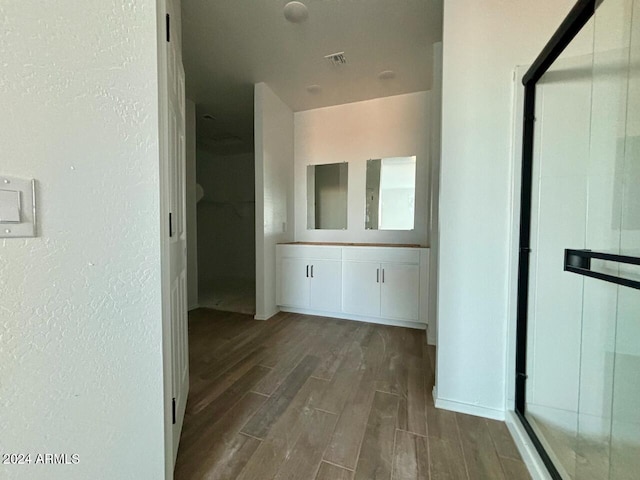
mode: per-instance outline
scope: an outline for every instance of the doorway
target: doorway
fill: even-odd
[[[239,139],[212,136],[213,141],[199,143],[196,152],[196,179],[200,193],[197,205],[198,269],[198,306],[205,308],[254,315],[256,311],[255,238],[255,156],[252,144],[243,142]],[[211,128],[208,123],[216,122],[201,114],[197,121],[200,128]]]

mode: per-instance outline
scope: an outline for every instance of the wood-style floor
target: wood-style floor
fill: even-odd
[[[280,314],[266,322],[256,321],[245,315],[200,309],[191,313],[189,326],[191,387],[175,473],[175,479],[259,480],[278,479],[305,480],[357,480],[494,479],[517,480],[530,478],[504,423],[435,409],[431,394],[434,378],[434,350],[426,345],[424,331],[293,314]]]

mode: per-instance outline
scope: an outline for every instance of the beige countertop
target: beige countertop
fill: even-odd
[[[387,247],[410,248],[429,248],[418,244],[402,244],[380,243],[360,243],[338,242],[283,242],[278,245],[300,245],[323,246],[346,246],[369,247]]]

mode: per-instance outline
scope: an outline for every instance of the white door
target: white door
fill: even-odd
[[[284,257],[281,262],[281,275],[280,296],[279,303],[284,306],[304,308],[308,307],[310,295],[309,288],[310,264],[311,262],[305,259],[295,258],[288,258]]]
[[[333,260],[311,260],[310,278],[310,308],[314,310],[333,312],[341,312],[342,280],[342,262]]]
[[[179,42],[179,35],[173,33],[170,29],[177,30],[168,20],[167,25],[170,33],[166,37],[168,120],[167,124],[168,188],[169,212],[166,233],[169,237],[170,276],[171,348],[173,446],[174,462],[177,452],[185,411],[189,386],[188,347],[186,250],[185,149],[185,90],[184,73]],[[170,19],[180,18],[173,11],[172,1],[167,2]]]
[[[381,281],[381,317],[412,321],[417,321],[419,310],[419,265],[395,264],[388,264],[382,264]]]
[[[343,308],[346,313],[369,316],[380,317],[380,289],[381,273],[380,264],[376,263],[345,261],[343,264]]]

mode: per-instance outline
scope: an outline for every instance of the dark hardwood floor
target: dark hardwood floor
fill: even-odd
[[[189,328],[191,386],[175,473],[175,479],[257,480],[280,479],[303,480],[357,480],[494,479],[517,480],[530,478],[504,423],[435,409],[431,394],[434,378],[434,349],[426,345],[424,332],[410,329],[283,313],[266,322],[254,320],[248,315],[200,309],[190,313]]]

